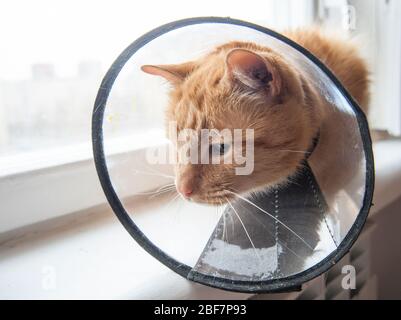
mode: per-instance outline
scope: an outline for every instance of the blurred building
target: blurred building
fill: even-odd
[[[76,75],[68,78],[58,77],[54,65],[45,63],[32,65],[30,79],[15,81],[0,81],[0,154],[6,154],[43,148],[62,144],[66,144],[81,140],[83,136],[88,137],[88,123],[90,119],[88,112],[92,108],[98,85],[100,81],[102,72],[100,64],[93,62],[84,62],[78,66]]]

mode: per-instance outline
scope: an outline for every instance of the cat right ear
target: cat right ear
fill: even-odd
[[[174,65],[145,65],[141,67],[141,70],[149,74],[158,76],[162,77],[171,83],[175,85],[182,83],[185,78],[194,70],[194,65],[191,61],[187,63],[180,64]]]
[[[276,96],[280,94],[281,88],[281,78],[274,65],[274,64],[261,56],[251,51],[243,49],[234,49],[227,55],[226,62],[230,76],[240,82],[247,87],[255,90],[268,89],[272,96]]]

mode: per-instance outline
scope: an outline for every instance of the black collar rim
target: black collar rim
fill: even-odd
[[[239,281],[234,281],[201,275],[196,281],[209,286],[229,291],[249,293],[263,293],[284,292],[296,289],[300,289],[303,284],[319,276],[328,270],[348,253],[360,234],[365,223],[372,204],[374,185],[374,160],[370,133],[365,114],[331,71],[317,58],[304,48],[284,36],[264,27],[240,20],[218,17],[196,17],[177,21],[166,24],[147,33],[135,41],[120,54],[106,74],[102,82],[95,101],[92,118],[92,140],[94,160],[99,179],[109,204],[120,221],[133,238],[150,254],[172,270],[182,276],[187,278],[191,268],[178,262],[158,248],[145,236],[128,215],[112,186],[111,180],[107,168],[103,143],[103,117],[108,97],[115,80],[127,61],[142,47],[151,41],[168,32],[191,25],[210,23],[235,25],[245,27],[258,31],[282,41],[297,50],[309,59],[323,71],[337,87],[356,113],[360,132],[362,137],[364,150],[367,163],[365,194],[362,208],[353,226],[336,251],[311,268],[293,276],[285,278],[259,282]]]

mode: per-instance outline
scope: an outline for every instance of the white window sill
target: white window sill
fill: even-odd
[[[234,294],[208,288],[189,282],[173,272],[146,253],[128,234],[109,209],[87,214],[77,219],[72,219],[63,225],[44,232],[29,232],[19,238],[5,242],[0,247],[0,299],[151,299],[224,298],[243,299],[249,295]],[[136,207],[136,221],[145,225],[150,216],[166,215],[164,201],[159,201],[151,210],[143,211],[139,202]]]
[[[376,177],[374,200],[373,199],[374,206],[371,211],[371,215],[372,217],[386,207],[401,197],[401,139],[393,139],[395,140],[390,140],[378,142],[374,146]]]
[[[70,219],[69,223],[41,232],[27,232],[24,236],[0,244],[0,299],[139,299],[244,299],[250,296],[243,294],[235,294],[213,289],[192,283],[180,277],[153,258],[134,242],[110,211],[106,209]],[[376,161],[376,177],[375,206],[372,211],[372,217],[401,196],[401,140],[379,142],[375,147]],[[160,213],[162,206],[143,213],[145,217]]]

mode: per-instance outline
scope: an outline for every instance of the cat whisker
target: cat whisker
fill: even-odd
[[[224,209],[222,208],[223,204],[221,200],[219,201],[220,205],[221,206],[216,208],[218,214],[222,214],[223,220],[223,234],[222,238],[224,242],[227,242],[227,233],[226,216],[226,212],[222,210]]]
[[[249,240],[254,250],[255,254],[261,263],[261,261],[262,261],[253,242],[248,231],[247,230],[241,218],[235,209],[232,204],[227,197],[226,200],[233,211],[236,215],[240,222],[245,232],[245,233]]]
[[[170,206],[172,204],[179,198],[180,194],[178,192],[177,194],[173,196],[171,200],[166,204],[166,208]]]
[[[277,246],[279,244],[282,246],[297,257],[299,259],[303,262],[304,262],[304,259],[302,258],[296,253],[292,250],[282,241],[278,240]],[[245,211],[249,213],[249,211],[241,204],[239,204]],[[263,225],[260,220],[256,217],[255,216],[256,221],[262,225]],[[264,225],[263,228],[267,231],[268,231]],[[277,254],[277,258],[279,255],[280,254]]]
[[[293,254],[299,259],[303,262],[305,261],[305,260],[292,250],[285,244],[281,241],[278,241],[278,245],[279,244],[285,248]]]
[[[144,196],[149,195],[147,196],[152,196],[156,194],[158,194],[162,191],[154,191],[152,192],[140,192],[132,194],[134,196],[142,196],[142,195]],[[169,191],[171,190],[167,190],[165,191]],[[173,189],[174,188],[170,189],[173,190]]]
[[[230,211],[227,211],[227,217],[230,218],[231,228],[231,233],[233,237],[235,233],[235,227],[234,220],[233,216]],[[222,201],[220,199],[220,201],[222,205]],[[225,208],[222,209],[225,210]],[[224,213],[226,213],[225,211]]]
[[[162,188],[160,191],[160,189],[154,193],[154,194],[149,197],[149,199],[152,199],[163,194],[171,192],[175,192],[175,186],[170,186],[172,187],[168,187]]]
[[[145,192],[141,192],[133,194],[134,196],[137,195],[157,195],[161,192],[163,192],[173,190],[175,189],[175,184],[169,184],[161,187],[154,191]]]
[[[162,191],[166,189],[170,189],[171,187],[171,189],[175,188],[175,184],[173,183],[171,184],[164,185],[160,187],[155,191]]]
[[[232,191],[228,191],[233,194],[240,199],[244,201],[253,206],[262,212],[266,214],[289,231],[305,244],[307,247],[313,251],[314,250],[311,245],[307,243],[304,239],[293,230],[281,221],[271,214],[265,210],[261,208],[255,204],[251,201],[240,195]]]
[[[297,153],[309,155],[311,154],[311,152],[305,151],[289,150],[276,150],[279,152],[295,153]]]

